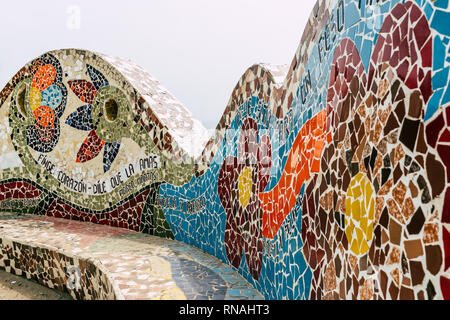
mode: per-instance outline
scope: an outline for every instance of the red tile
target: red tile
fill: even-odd
[[[445,226],[442,226],[443,230],[443,237],[444,249],[445,263],[444,272],[445,272],[449,269],[450,265],[450,234],[447,230]]]
[[[448,187],[446,192],[445,194],[443,211],[442,215],[442,219],[441,222],[444,223],[450,223],[450,187]]]
[[[438,145],[438,148],[437,148],[439,156],[441,157],[441,159],[446,167],[447,171],[447,181],[450,181],[450,146],[446,145]]]
[[[441,131],[443,128],[445,124],[443,115],[442,112],[439,116],[430,123],[427,124],[426,129],[426,135],[428,144],[433,148],[435,148]]]
[[[445,110],[446,120],[447,125],[449,125],[450,123],[450,105],[448,106],[447,106]]]
[[[441,289],[443,295],[443,299],[446,300],[450,300],[450,279],[446,278],[442,276],[440,279],[440,283]]]
[[[397,73],[400,79],[404,82],[408,73],[409,68],[410,64],[408,60],[404,60],[397,68]]]
[[[433,56],[432,51],[432,38],[430,37],[428,41],[425,45],[421,50],[422,64],[424,68],[431,68],[432,66],[432,60]]]
[[[419,18],[423,16],[423,14],[421,10],[416,6],[412,6],[410,14],[410,21],[413,23],[419,19]]]
[[[449,129],[445,129],[443,133],[441,134],[439,138],[439,142],[450,142],[450,131]]]
[[[401,17],[407,13],[407,12],[404,5],[402,4],[398,4],[392,9],[391,13],[393,17],[397,20],[400,20]]]
[[[407,88],[413,89],[417,88],[418,85],[417,80],[417,66],[416,64],[410,73],[407,80],[406,81],[406,85],[409,87]]]
[[[418,48],[421,49],[428,39],[431,39],[431,32],[426,18],[423,14],[421,18],[414,28],[415,40],[416,38]]]
[[[384,20],[382,27],[382,30],[381,28],[380,33],[390,33],[391,30],[393,25],[393,20],[391,15],[388,15]]]

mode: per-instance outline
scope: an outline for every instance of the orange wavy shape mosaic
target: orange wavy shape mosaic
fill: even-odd
[[[320,168],[320,157],[325,144],[331,142],[331,135],[326,128],[327,110],[322,110],[316,115],[304,124],[294,142],[290,153],[286,163],[284,171],[276,187],[269,192],[261,193],[259,195],[263,212],[263,233],[264,237],[273,239],[280,228],[283,222],[292,210],[296,202],[296,198],[299,193],[304,182],[308,180],[312,172],[319,172]]]

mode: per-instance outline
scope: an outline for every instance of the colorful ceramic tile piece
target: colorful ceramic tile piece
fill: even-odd
[[[90,105],[85,105],[78,108],[75,112],[71,114],[67,117],[66,124],[76,129],[86,131],[90,131],[95,128],[92,119],[92,105],[88,104]]]

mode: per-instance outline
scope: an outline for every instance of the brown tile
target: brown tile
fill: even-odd
[[[400,251],[397,246],[392,246],[388,257],[387,264],[398,264],[400,261]]]
[[[380,225],[387,229],[388,228],[389,220],[389,213],[387,208],[384,208],[381,214],[379,221]],[[384,203],[384,199],[380,197],[382,200]]]
[[[399,290],[397,286],[396,286],[394,282],[391,282],[390,287],[389,285],[389,290],[390,298],[393,300],[397,300],[398,298]]]
[[[414,215],[411,220],[407,227],[408,232],[412,235],[420,233],[423,227],[425,221],[425,217],[421,208],[419,207]]]
[[[423,247],[422,243],[420,239],[416,240],[405,240],[404,242],[404,246],[406,253],[408,259],[414,259],[419,257],[423,255],[424,253]]]
[[[394,199],[400,207],[401,206],[402,206],[405,196],[407,189],[407,187],[401,182],[399,182],[394,188],[392,191],[392,194]]]
[[[400,290],[400,300],[414,300],[414,291],[412,289],[408,288],[402,286]]]
[[[400,245],[401,241],[402,233],[402,226],[395,221],[394,219],[390,219],[389,224],[389,237],[391,242],[396,245]]]
[[[431,274],[436,275],[437,275],[441,268],[443,262],[442,251],[439,245],[429,245],[425,247],[426,257],[426,265],[427,269]]]
[[[413,214],[415,209],[413,201],[409,196],[405,201],[402,208],[402,213],[405,219],[405,221],[409,221],[410,218]]]
[[[363,284],[360,288],[359,291],[359,296],[360,300],[372,300],[374,295],[373,282],[373,280],[369,278],[370,279],[366,279]]]
[[[419,195],[419,191],[417,187],[416,187],[412,181],[410,181],[409,185],[409,189],[413,198],[415,198]]]
[[[393,183],[393,180],[391,179],[389,179],[383,186],[379,191],[378,194],[379,196],[386,195],[387,195],[392,187]]]
[[[387,202],[387,206],[389,210],[389,214],[396,219],[401,223],[404,223],[404,217],[397,204],[394,200],[390,199],[388,199]],[[392,218],[391,221],[392,223]]]
[[[444,189],[445,185],[445,169],[441,161],[436,160],[435,156],[429,152],[426,159],[426,164],[427,174],[432,190],[432,197],[434,198],[441,194]]]
[[[335,264],[336,276],[339,277],[340,277],[341,273],[342,265],[341,259],[339,255],[337,255],[334,260]]]
[[[400,286],[400,272],[398,268],[393,269],[390,273],[390,274],[392,278],[395,282],[397,286]]]
[[[439,224],[435,223],[429,223],[424,225],[424,242],[425,244],[429,244],[434,243],[439,241],[439,228],[440,228]]]
[[[325,271],[324,278],[324,291],[326,292],[334,290],[337,288],[336,273],[335,266],[333,261],[331,261],[328,265]]]
[[[425,274],[423,269],[422,262],[418,261],[410,261],[410,269],[412,281],[413,286],[416,286],[422,284]]]
[[[380,288],[382,292],[384,298],[387,298],[386,293],[387,295],[387,290],[388,278],[386,274],[383,270],[380,270]]]
[[[408,115],[413,118],[419,118],[421,115],[422,110],[423,106],[420,91],[416,90],[410,95],[410,101],[409,106]]]
[[[422,291],[419,291],[418,296],[417,294],[418,300],[425,300],[425,296],[424,291],[420,290]]]
[[[344,300],[346,298],[345,289],[345,281],[341,281],[339,285],[339,298]]]
[[[411,285],[411,279],[407,277],[404,274],[402,280],[402,285],[408,287],[412,286]]]

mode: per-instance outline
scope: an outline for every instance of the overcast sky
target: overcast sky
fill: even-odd
[[[122,0],[41,0],[37,1],[18,0],[2,2],[2,18],[0,24],[3,45],[0,54],[0,88],[4,86],[21,67],[34,58],[50,50],[66,48],[81,48],[129,59],[140,65],[159,80],[176,97],[208,128],[215,128],[224,110],[236,83],[248,67],[257,62],[280,64],[290,64],[297,48],[307,20],[316,0]]]

